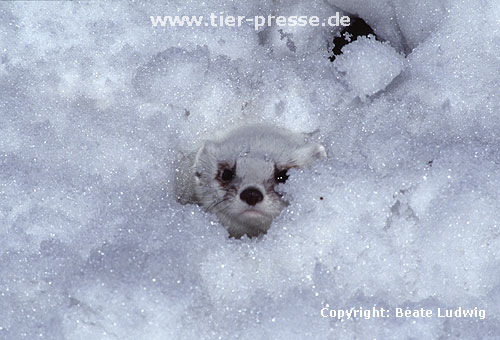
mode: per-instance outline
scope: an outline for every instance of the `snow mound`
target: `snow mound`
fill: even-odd
[[[404,69],[404,57],[398,53],[387,43],[382,43],[376,40],[372,35],[368,37],[360,37],[355,41],[345,46],[342,50],[342,54],[335,59],[334,64],[337,70],[345,74],[344,80],[355,95],[359,96],[362,100],[369,96],[385,89]]]

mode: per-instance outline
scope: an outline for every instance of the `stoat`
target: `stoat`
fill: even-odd
[[[319,144],[305,141],[304,135],[269,125],[257,124],[238,127],[220,138],[206,141],[196,154],[189,176],[189,193],[180,201],[197,203],[207,211],[215,213],[220,221],[227,229],[232,237],[239,238],[245,234],[252,237],[266,232],[274,219],[287,204],[275,190],[277,184],[286,182],[289,169],[307,167],[317,160],[326,157],[325,148]]]

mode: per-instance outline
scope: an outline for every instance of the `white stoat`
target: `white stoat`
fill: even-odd
[[[275,186],[286,181],[288,177],[287,171],[291,168],[300,168],[310,166],[315,160],[326,157],[325,149],[322,145],[305,141],[304,135],[268,125],[258,124],[239,127],[220,138],[206,141],[196,154],[187,183],[188,192],[181,201],[198,203],[207,211],[215,213],[223,225],[228,229],[230,236],[238,238],[246,234],[250,237],[265,233],[269,228],[273,219],[278,216],[286,204],[275,190]]]

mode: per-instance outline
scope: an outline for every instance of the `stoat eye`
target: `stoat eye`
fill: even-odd
[[[221,174],[221,179],[224,181],[231,181],[234,177],[234,173],[231,169],[227,169],[227,168],[223,170]]]
[[[287,171],[287,169],[283,169],[285,170],[277,171],[275,174],[275,179],[277,183],[285,183],[288,178]]]

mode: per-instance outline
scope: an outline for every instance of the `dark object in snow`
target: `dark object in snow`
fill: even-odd
[[[346,45],[356,40],[360,36],[365,36],[372,35],[378,39],[373,30],[363,19],[359,18],[355,18],[351,17],[352,23],[346,27],[340,32],[340,36],[334,38],[333,43],[334,43],[333,54],[329,58],[332,63],[335,60],[336,56],[342,54],[342,48]]]

